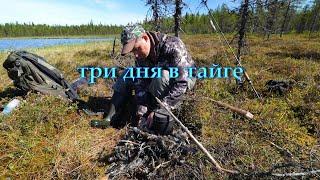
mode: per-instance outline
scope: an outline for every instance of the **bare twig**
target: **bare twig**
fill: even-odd
[[[315,170],[306,172],[294,173],[286,173],[282,174],[278,173],[272,173],[273,176],[282,177],[290,177],[303,176],[314,175],[320,173],[320,170]]]
[[[192,98],[192,101],[197,101],[208,100],[218,105],[227,109],[231,110],[231,111],[243,116],[244,116],[249,119],[253,119],[254,115],[248,111],[244,110],[234,106],[228,104],[220,101],[218,101],[208,97],[198,97],[196,98]],[[190,99],[186,99],[184,100],[188,100]]]
[[[293,154],[288,150],[284,148],[279,146],[272,142],[268,140],[266,141],[268,142],[273,146],[277,148],[279,150],[287,157],[292,159],[293,158]]]
[[[119,142],[127,143],[136,145],[140,145],[140,144],[132,141],[126,140],[120,140]]]
[[[253,117],[253,114],[248,111],[238,108],[234,106],[232,106],[226,103],[212,99],[213,98],[203,97],[202,98],[210,101],[215,103],[216,104],[220,106],[222,106],[226,108],[231,110],[232,111],[241,115],[243,115],[248,118],[251,119],[253,119],[254,115]]]
[[[209,159],[210,161],[215,167],[218,171],[222,172],[226,172],[234,174],[239,174],[239,172],[238,171],[230,170],[222,168],[219,164],[212,156],[208,151],[193,135],[188,129],[188,128],[184,126],[182,122],[164,105],[156,96],[155,98],[160,105],[168,112],[179,125],[189,136],[196,144],[201,150]]]
[[[165,162],[160,164],[156,167],[155,167],[154,171],[158,170],[159,168],[164,166],[171,162],[172,161],[167,161]]]

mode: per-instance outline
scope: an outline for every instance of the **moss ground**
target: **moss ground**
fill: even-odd
[[[186,101],[181,117],[187,120],[202,122],[202,135],[198,137],[219,161],[224,167],[246,171],[257,170],[268,170],[272,165],[289,161],[278,149],[271,145],[270,141],[292,153],[294,161],[302,163],[309,161],[311,156],[320,156],[320,152],[315,150],[319,144],[320,130],[320,39],[309,39],[303,36],[293,35],[288,35],[281,38],[273,37],[270,41],[265,41],[260,37],[251,35],[247,41],[249,46],[245,49],[242,63],[250,76],[257,90],[263,97],[262,102],[255,98],[249,86],[245,84],[244,90],[237,90],[234,80],[216,79],[199,80],[194,91],[197,96],[205,96],[231,104],[250,111],[256,116],[254,120],[244,119],[218,107],[207,101]],[[77,113],[76,106],[55,97],[32,94],[28,94],[24,99],[22,105],[8,117],[0,116],[0,177],[9,177],[22,179],[43,178],[77,178],[90,179],[104,176],[105,167],[99,160],[103,153],[110,152],[123,132],[110,128],[103,130],[89,128],[89,123],[92,117]],[[103,42],[74,45],[43,48],[29,50],[44,57],[63,72],[67,80],[71,81],[78,77],[77,67],[86,65],[103,66],[113,66],[116,62],[108,57],[111,48],[111,44]],[[224,66],[234,66],[234,61],[229,50],[224,48],[216,35],[186,35],[182,37],[197,65],[209,66],[214,63],[218,63]],[[83,99],[88,100],[93,97],[100,98],[110,97],[112,93],[111,88],[112,81],[99,80],[96,85],[84,88],[80,93]],[[281,80],[291,80],[296,83],[291,90],[282,96],[267,91],[265,84],[270,79]],[[0,70],[0,101],[3,105],[10,100],[14,91],[13,86],[4,69]],[[226,175],[216,173],[208,163],[204,171],[211,178],[226,178]],[[0,52],[0,63],[4,61],[8,54]],[[199,158],[204,158],[200,153]],[[319,162],[314,165],[319,166]]]

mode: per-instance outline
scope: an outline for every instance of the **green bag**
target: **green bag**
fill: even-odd
[[[44,94],[48,94],[62,97],[73,101],[79,99],[79,97],[75,90],[73,90],[68,82],[64,79],[63,75],[59,70],[48,63],[44,58],[39,56],[35,54],[24,51],[15,51],[11,52],[3,64],[3,66],[7,71],[9,76],[13,81],[15,86],[20,89],[24,91],[34,91],[39,92]]]

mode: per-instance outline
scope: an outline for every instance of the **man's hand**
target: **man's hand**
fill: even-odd
[[[143,127],[145,123],[145,120],[142,120],[146,118],[143,118],[143,115],[147,112],[148,108],[146,106],[140,105],[139,104],[136,114],[138,123],[137,121],[137,123],[139,127]]]
[[[170,106],[169,106],[166,101],[162,101],[162,105],[164,106],[169,110],[173,110],[175,108]],[[162,108],[163,108],[163,107],[162,106]]]
[[[139,104],[138,109],[136,115],[142,117],[146,112],[147,114],[148,108],[146,106],[140,105]]]
[[[154,112],[151,112],[148,116],[147,118],[143,117],[141,117],[139,121],[138,126],[139,127],[142,129],[146,130],[150,130],[151,126],[152,126],[153,120]]]

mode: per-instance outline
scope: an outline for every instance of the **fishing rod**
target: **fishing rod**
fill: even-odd
[[[242,67],[241,61],[240,60],[236,55],[231,46],[227,40],[224,34],[218,24],[218,23],[214,17],[211,13],[211,12],[207,4],[207,1],[203,1],[203,3],[207,9],[209,14],[211,18],[209,18],[210,20],[210,24],[214,31],[218,32],[218,35],[223,37],[224,42],[228,47],[232,53],[238,65]],[[254,92],[254,93],[258,99],[262,99],[262,98],[255,88],[252,81],[249,76],[247,72],[245,70],[244,72],[244,76],[245,78],[249,83],[251,87]],[[222,45],[223,43],[220,38],[218,39],[221,41]]]

